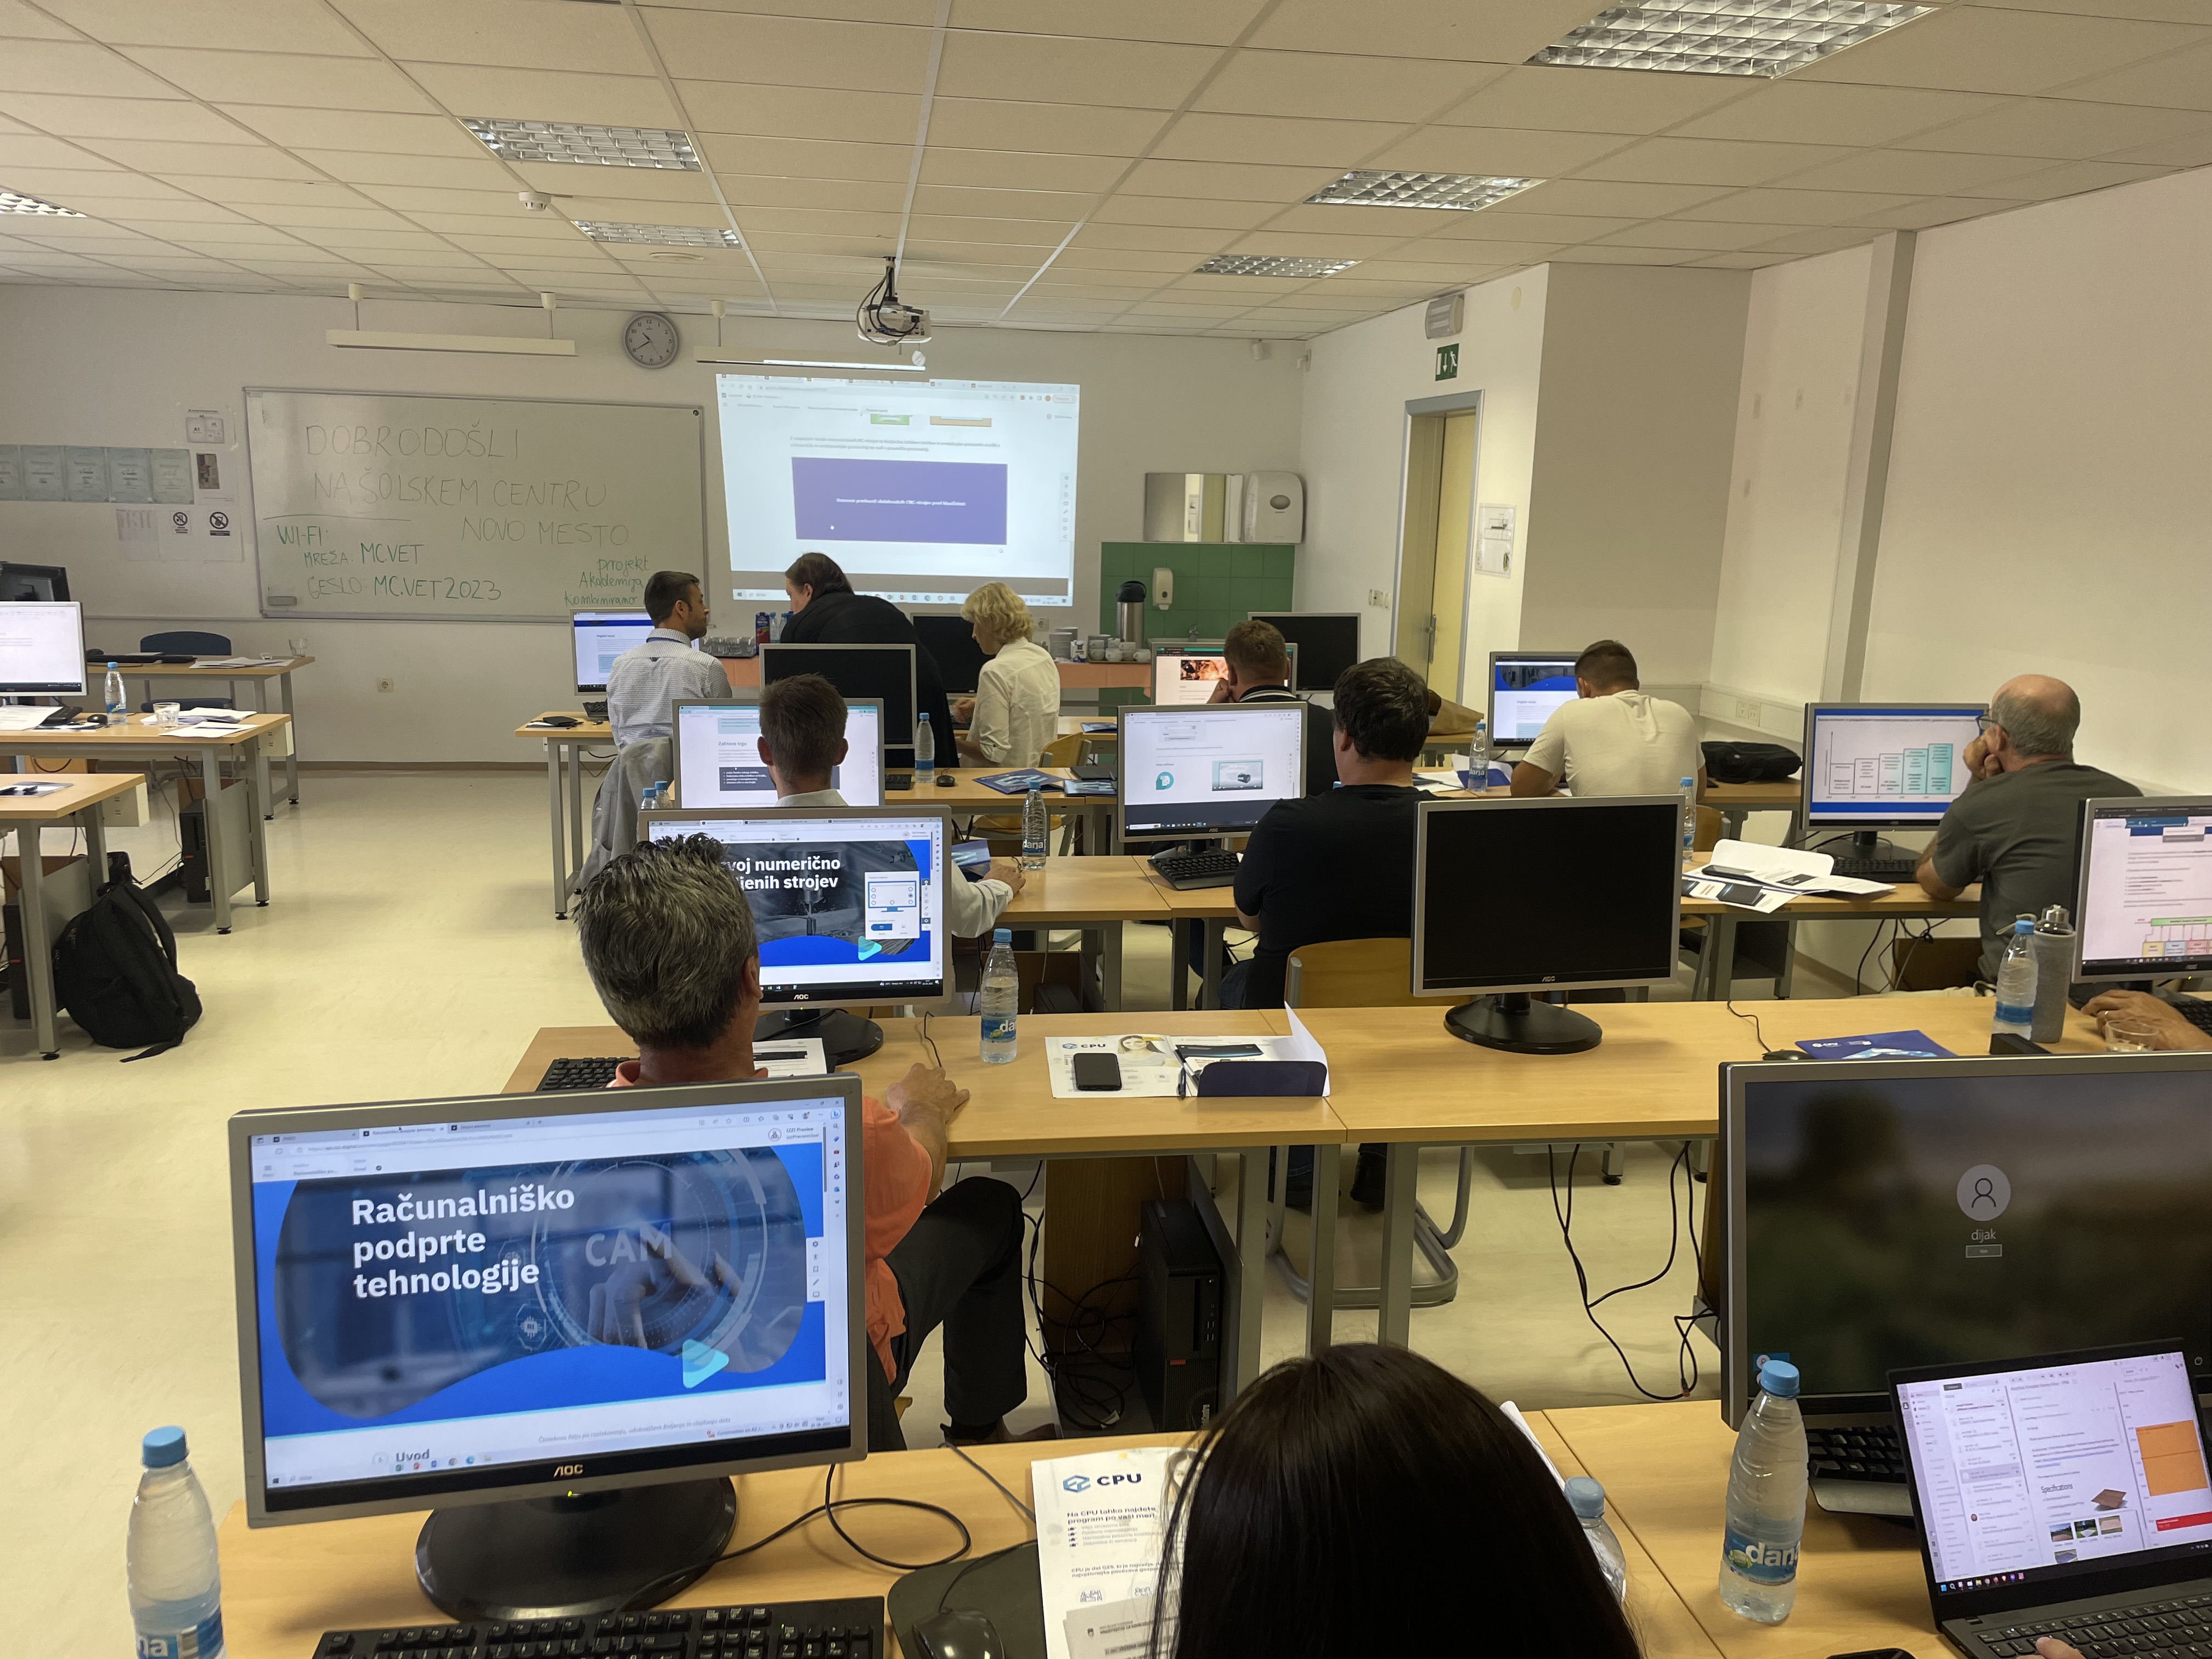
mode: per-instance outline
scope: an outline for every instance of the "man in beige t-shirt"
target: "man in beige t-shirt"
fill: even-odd
[[[1512,775],[1510,790],[1514,796],[1547,796],[1562,785],[1580,798],[1675,794],[1686,776],[1704,785],[1702,751],[1694,716],[1676,702],[1648,696],[1640,690],[1636,659],[1624,645],[1608,639],[1587,647],[1574,665],[1578,698],[1555,709]]]

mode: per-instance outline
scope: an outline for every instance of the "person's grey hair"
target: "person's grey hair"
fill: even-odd
[[[1992,699],[1990,713],[1996,724],[2003,729],[2014,749],[2028,757],[2070,756],[2081,719],[2079,696],[2069,688],[2065,688],[2063,700],[2037,698],[2002,690]]]
[[[721,845],[708,836],[646,842],[613,859],[579,896],[573,905],[584,963],[609,1016],[643,1049],[704,1049],[721,1037],[743,997],[746,969],[757,955],[756,931],[749,902],[721,860]]]

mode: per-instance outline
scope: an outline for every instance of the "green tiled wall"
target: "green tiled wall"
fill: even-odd
[[[1115,615],[1115,594],[1123,581],[1133,578],[1144,583],[1150,596],[1154,569],[1164,568],[1174,570],[1173,609],[1162,612],[1147,599],[1145,615],[1147,641],[1188,638],[1194,625],[1199,639],[1218,639],[1252,610],[1291,610],[1296,548],[1291,545],[1134,542],[1101,544],[1101,628],[1111,629]]]

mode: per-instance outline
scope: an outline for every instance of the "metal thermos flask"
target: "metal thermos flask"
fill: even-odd
[[[2037,990],[2030,1040],[2041,1044],[2055,1041],[2063,1035],[2069,987],[2074,970],[2076,934],[2064,907],[2053,903],[2043,912],[2030,938],[2037,965]]]

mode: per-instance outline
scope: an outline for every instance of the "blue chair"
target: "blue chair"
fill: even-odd
[[[229,655],[234,650],[229,637],[210,632],[192,630],[175,630],[142,636],[139,648],[142,653],[161,653],[168,654]],[[182,708],[229,708],[234,705],[228,697],[182,697],[174,699]],[[151,713],[155,705],[151,700],[140,704],[141,713]]]

